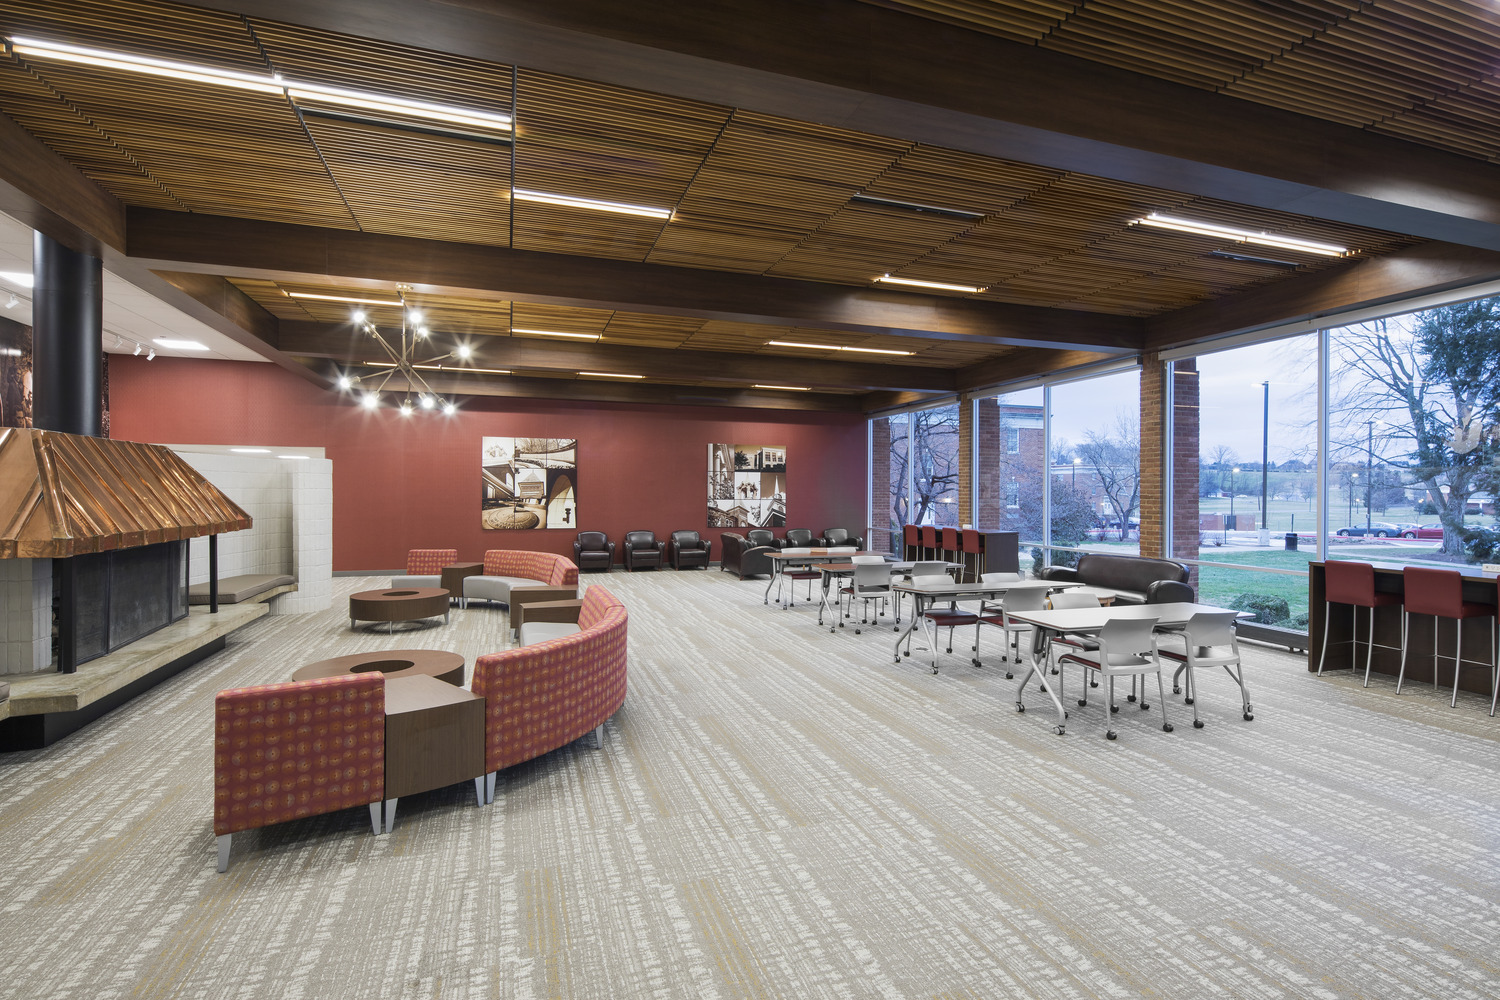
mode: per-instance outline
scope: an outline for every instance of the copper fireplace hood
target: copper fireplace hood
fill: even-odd
[[[34,429],[0,428],[0,558],[62,558],[248,529],[253,523],[249,515],[167,447]]]

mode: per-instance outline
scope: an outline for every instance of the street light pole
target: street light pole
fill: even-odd
[[[1372,527],[1371,503],[1373,482],[1372,473],[1373,449],[1373,420],[1367,420],[1367,453],[1366,488],[1367,535]]]
[[[1262,462],[1262,478],[1260,540],[1261,546],[1267,546],[1269,542],[1268,489],[1268,424],[1269,402],[1269,381],[1262,381],[1263,393],[1263,439]]]
[[[1076,474],[1082,458],[1075,457],[1072,461],[1072,477],[1071,488],[1076,495]]]
[[[1348,522],[1352,525],[1352,508],[1354,491],[1357,486],[1357,481],[1359,477],[1359,472],[1350,473],[1350,484],[1348,490]]]

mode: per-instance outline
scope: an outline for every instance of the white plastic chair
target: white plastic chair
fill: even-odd
[[[1050,605],[1052,610],[1060,610],[1101,607],[1102,603],[1096,595],[1063,591],[1051,594]],[[1092,636],[1063,634],[1058,636],[1054,636],[1049,646],[1049,657],[1055,651],[1089,651],[1097,649],[1097,642]],[[1052,674],[1060,674],[1060,668],[1053,664]],[[1090,684],[1094,687],[1099,686],[1097,680],[1091,680]],[[1132,702],[1135,698],[1134,689],[1129,698]],[[1057,650],[1058,646],[1065,647],[1065,650]]]
[[[918,561],[906,575],[906,579],[913,582],[919,578],[934,578],[941,575],[947,578],[944,582],[953,582],[948,574],[948,566],[946,562],[938,561]],[[898,591],[895,596],[894,605],[895,616],[893,631],[899,631],[901,619],[901,602],[904,595]]]
[[[1159,649],[1159,655],[1180,664],[1173,675],[1173,694],[1180,693],[1179,679],[1186,672],[1186,703],[1193,706],[1195,728],[1202,728],[1203,724],[1198,715],[1195,668],[1222,666],[1240,688],[1242,700],[1242,716],[1245,721],[1254,720],[1253,709],[1243,677],[1243,667],[1237,644],[1237,634],[1231,626],[1237,616],[1237,612],[1203,612],[1194,615],[1181,629],[1168,632],[1166,636],[1183,639],[1185,647],[1183,652]]]
[[[1069,652],[1060,656],[1059,663],[1075,662],[1107,679],[1107,710],[1105,714],[1105,735],[1108,740],[1117,739],[1117,733],[1110,726],[1114,712],[1118,712],[1114,697],[1114,678],[1118,676],[1142,677],[1153,672],[1157,677],[1163,720],[1162,731],[1173,732],[1173,727],[1168,720],[1164,686],[1154,630],[1157,619],[1117,619],[1106,622],[1098,636],[1097,649],[1090,652]],[[1138,707],[1144,711],[1150,707],[1143,696]],[[1077,704],[1087,706],[1086,697]]]
[[[1017,612],[1043,610],[1046,605],[1047,594],[1043,589],[1027,588],[1006,593],[1000,601],[992,603],[982,603],[980,610],[980,623],[1000,627],[1005,637],[1005,661],[1008,665],[1006,679],[1012,679],[1014,675],[1013,668],[1020,664],[1019,647],[1021,635],[1031,635],[1034,630],[1030,624],[1011,620],[1010,615]],[[978,642],[978,626],[976,626],[976,649]]]
[[[840,607],[844,593],[849,595],[851,615],[854,600],[862,600],[864,604],[860,625],[877,624],[880,610],[878,605],[874,615],[870,615],[870,601],[885,602],[891,595],[891,569],[881,556],[857,556],[853,558],[854,567],[850,586],[842,589],[840,596]],[[861,628],[855,627],[855,635],[861,634]],[[843,615],[838,622],[838,627],[843,626]]]

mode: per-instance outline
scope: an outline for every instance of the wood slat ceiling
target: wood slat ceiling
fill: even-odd
[[[513,328],[599,335],[598,343],[608,345],[701,350],[783,356],[790,358],[821,358],[948,368],[990,360],[1007,353],[1007,349],[990,344],[931,340],[892,336],[870,336],[828,329],[714,321],[687,317],[409,292],[406,301],[423,312],[423,321],[443,345],[458,337],[477,344],[476,338],[567,339],[512,332]],[[383,332],[400,331],[400,311],[395,307],[291,297],[293,292],[395,301],[396,289],[346,285],[304,284],[235,277],[229,280],[279,319],[347,326],[350,332],[349,360],[362,360],[369,352],[351,324],[351,311],[361,308]],[[771,340],[911,351],[912,355],[899,357],[769,346]]]
[[[1033,44],[1094,61],[1487,160],[1500,159],[1500,86],[1494,54],[1500,46],[1500,10],[1489,0],[1222,0],[1094,0],[1063,3],[1044,0],[863,0],[870,3]]]
[[[127,203],[242,217],[866,286],[881,274],[984,286],[983,299],[1138,316],[1153,315],[1285,276],[1287,269],[1212,258],[1226,241],[1129,226],[1141,214],[1163,210],[1350,246],[1372,256],[1412,243],[1393,235],[971,154],[259,20],[237,18],[168,3],[13,0],[0,9],[0,29],[326,82],[517,115],[514,147],[300,114],[286,99],[47,61],[0,63],[0,108]],[[1079,38],[1124,39],[1140,51],[1169,20],[1179,32],[1150,51],[1184,51],[1192,72],[1207,80],[1349,15],[1346,5],[1323,3],[1290,7],[1216,0],[1202,22],[1148,3],[1038,3],[946,3],[943,17],[1050,44],[1077,21]],[[510,200],[513,157],[515,188],[676,209],[671,222]],[[658,319],[619,328],[656,347],[706,334]],[[975,221],[850,202],[858,193],[984,214]],[[1277,250],[1304,270],[1333,265],[1328,258]],[[1433,88],[1435,69],[1403,86]],[[920,341],[917,359],[935,358],[939,349]]]

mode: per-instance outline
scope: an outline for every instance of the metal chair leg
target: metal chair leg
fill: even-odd
[[[1169,723],[1167,708],[1167,700],[1165,696],[1164,681],[1158,665],[1157,675],[1160,701],[1163,717],[1163,724],[1162,728],[1164,732],[1172,732],[1174,727]],[[1144,677],[1142,674],[1142,695],[1144,703]],[[1196,714],[1196,704],[1195,706],[1195,716]]]
[[[1449,707],[1456,707],[1456,700],[1462,668],[1462,619],[1457,619],[1456,624],[1455,668],[1452,698]]]
[[[382,831],[381,802],[377,801],[369,804],[369,811],[372,824],[372,830],[374,835],[380,835]]]
[[[1319,658],[1318,670],[1316,676],[1322,676],[1326,660],[1326,655],[1331,625],[1330,617],[1331,615],[1331,602],[1325,602],[1325,627],[1322,647]]]

